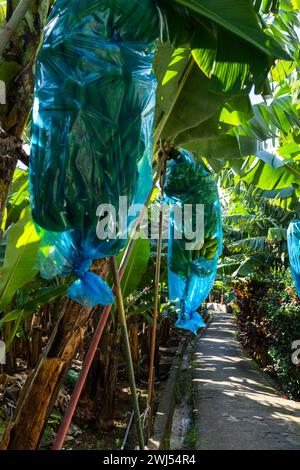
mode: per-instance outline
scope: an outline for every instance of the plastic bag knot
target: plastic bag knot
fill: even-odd
[[[199,328],[203,328],[207,327],[202,317],[199,313],[195,311],[191,311],[187,312],[186,311],[181,314],[180,318],[176,321],[176,327],[184,329],[190,331],[194,334],[196,335],[198,331]]]
[[[102,305],[108,305],[113,304],[114,300],[113,294],[109,286],[96,274],[89,271],[92,265],[92,260],[87,258],[81,258],[75,264],[72,271],[79,278],[68,288],[68,296],[73,300],[87,307],[94,307],[99,304]]]
[[[92,260],[90,259],[85,259],[83,260],[82,260],[75,266],[73,271],[76,276],[80,279],[82,279],[90,269],[92,265]]]

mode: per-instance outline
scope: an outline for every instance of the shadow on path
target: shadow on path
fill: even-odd
[[[246,356],[240,344],[237,340],[234,322],[232,315],[225,313],[216,313],[211,325],[199,340],[195,354],[194,361],[195,370],[194,377],[196,392],[196,411],[197,449],[256,450],[296,449],[300,450],[300,402],[287,400],[277,394],[272,379],[260,369],[255,362]]]

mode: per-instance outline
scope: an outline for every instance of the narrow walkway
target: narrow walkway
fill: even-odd
[[[300,449],[300,403],[284,399],[276,394],[272,380],[262,371],[258,367],[255,362],[247,358],[236,337],[235,327],[232,315],[225,313],[216,313],[208,329],[199,340],[195,356],[195,368],[194,377],[196,388],[196,415],[197,449],[206,450],[210,449],[247,450],[269,450],[284,449],[289,450]]]

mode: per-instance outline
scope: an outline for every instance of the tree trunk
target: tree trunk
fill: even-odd
[[[101,429],[108,430],[112,428],[114,424],[115,410],[115,404],[117,381],[117,373],[119,354],[119,342],[115,333],[110,331],[107,338],[107,347],[102,347],[100,351],[100,356],[97,364],[98,368],[96,393],[94,410],[96,419],[97,426]]]
[[[88,321],[94,309],[84,307],[66,298],[59,315],[60,321],[58,321],[49,340],[48,348],[41,357],[38,364],[28,378],[18,401],[12,423],[7,427],[0,446],[0,450],[34,450],[38,449],[45,428],[50,414],[54,406],[64,378],[79,347],[82,343],[84,335],[88,327]],[[104,259],[97,263],[97,270],[104,278],[107,274],[110,265]],[[23,429],[31,431],[26,434]],[[48,381],[43,380],[46,374]],[[31,409],[30,414],[25,411]],[[53,367],[54,363],[58,367]],[[33,428],[31,423],[35,423]],[[53,359],[54,362],[48,361]]]
[[[84,332],[86,327],[86,321],[92,309],[83,308],[79,305],[67,300],[68,304],[63,318],[58,328],[58,333],[55,338],[47,357],[42,357],[35,370],[33,370],[27,380],[18,402],[13,421],[6,429],[0,448],[2,450],[34,450],[38,449],[48,418],[54,405],[60,388],[65,375],[78,348],[83,339]]]
[[[42,347],[41,343],[42,339],[42,328],[40,325],[36,325],[32,327],[31,348],[31,356],[30,354],[31,366],[34,368],[38,363],[40,355],[42,351]]]
[[[96,422],[98,428],[108,430],[112,428],[114,424],[115,410],[115,402],[117,382],[117,375],[120,353],[119,349],[120,345],[120,339],[117,330],[117,325],[109,322],[106,327],[102,337],[101,343],[95,356],[79,403],[81,409],[78,410],[77,417],[81,419],[81,415],[86,416],[91,416]]]
[[[9,350],[6,351],[6,363],[3,368],[5,373],[9,375],[13,375],[16,371],[16,346],[15,341],[13,341],[10,346]],[[11,332],[13,327],[13,324],[9,322],[4,324],[4,337],[6,341],[10,335]]]
[[[35,63],[36,55],[40,42],[46,20],[48,15],[50,2],[49,0],[33,0],[25,18],[20,23],[15,34],[13,36],[9,46],[3,55],[3,59],[0,63],[0,79],[5,83],[6,91],[6,104],[0,106],[0,126],[1,130],[0,139],[0,227],[2,220],[5,206],[9,189],[18,159],[28,163],[28,159],[25,152],[21,152],[21,139],[23,132],[32,104],[33,97],[34,79],[33,67]],[[15,0],[7,0],[7,18],[8,20],[19,2]]]
[[[3,216],[4,210],[6,203],[9,189],[18,160],[23,158],[26,154],[22,149],[22,144],[21,140],[15,137],[8,134],[0,129],[0,226]]]
[[[12,450],[35,449],[40,439],[40,434],[48,415],[49,404],[57,382],[62,372],[64,365],[64,360],[54,359],[44,359],[40,367],[36,380],[31,385],[30,393],[31,397],[30,401],[24,401],[14,422],[9,425],[4,435],[2,443],[0,447],[1,450]],[[41,389],[41,383],[48,393],[45,395]]]

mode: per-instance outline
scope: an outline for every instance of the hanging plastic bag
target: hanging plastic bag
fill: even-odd
[[[295,286],[297,291],[298,297],[300,297],[300,220],[293,220],[289,225],[287,233],[287,243],[290,265],[291,271]]]
[[[154,42],[159,33],[158,17],[154,2],[150,0],[56,0],[45,30],[44,40],[37,60],[30,161],[30,191],[33,217],[43,235],[40,262],[41,273],[45,278],[74,275],[78,278],[70,287],[68,294],[72,299],[88,306],[111,304],[113,300],[112,292],[100,278],[89,271],[93,260],[117,254],[124,247],[128,233],[128,224],[134,220],[133,216],[127,217],[122,230],[115,220],[119,217],[120,196],[127,197],[126,203],[128,208],[134,204],[143,204],[151,188],[152,180],[152,133],[155,101],[156,81],[152,71]],[[105,218],[102,229],[106,227],[107,237],[99,237],[99,224]],[[99,205],[106,205],[111,209],[110,216],[99,210]]]
[[[171,212],[169,234],[168,261],[169,295],[170,299],[177,302],[180,309],[179,317],[176,323],[178,327],[189,330],[196,334],[198,329],[206,325],[197,310],[207,297],[213,287],[216,276],[219,257],[222,251],[222,234],[221,211],[217,185],[214,179],[204,166],[197,163],[190,152],[180,149],[180,153],[175,160],[168,161],[164,188],[167,198],[171,205]],[[193,210],[191,220],[190,233],[187,237],[184,213],[187,209],[190,204]],[[200,214],[197,210],[197,204],[202,205],[203,223],[197,228],[197,218]],[[201,238],[199,229],[204,230]],[[194,239],[190,238],[194,231]]]

